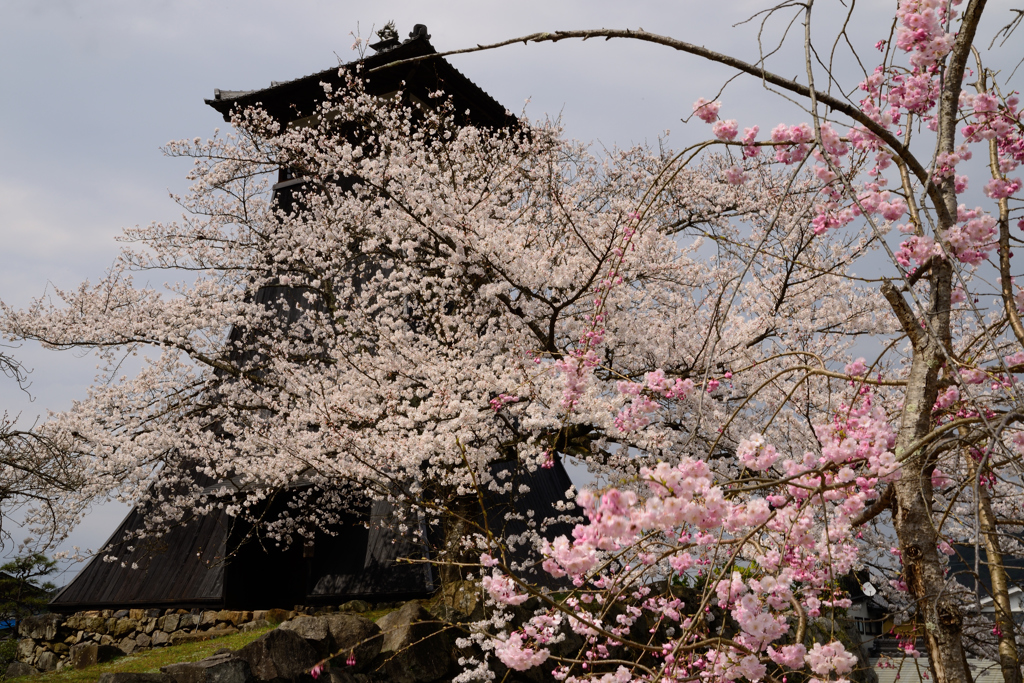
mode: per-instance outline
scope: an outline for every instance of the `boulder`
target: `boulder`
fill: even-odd
[[[238,633],[238,629],[231,627],[224,627],[222,628],[213,628],[203,631],[192,633],[186,633],[180,630],[170,635],[170,645],[175,646],[185,643],[201,642],[228,635]]]
[[[61,642],[52,644],[52,651],[60,655],[68,652],[69,648],[68,644]]]
[[[161,610],[157,608],[153,608],[145,610],[145,616],[150,619],[158,619],[161,615]]]
[[[319,661],[313,647],[294,631],[279,629],[274,629],[237,651],[236,655],[247,661],[254,677],[261,682],[276,683],[284,683],[308,672]]]
[[[127,637],[118,642],[117,646],[124,654],[128,655],[133,653],[138,650],[137,641],[133,638]]]
[[[107,621],[101,614],[93,614],[85,616],[81,621],[80,629],[86,632],[95,633],[102,635],[106,633],[106,625]]]
[[[239,629],[243,632],[248,632],[265,628],[271,626],[270,622],[264,619],[255,619],[242,625]]]
[[[180,618],[180,616],[176,614],[172,614],[160,618],[157,623],[157,628],[168,633],[172,633],[178,629]]]
[[[152,641],[151,642],[152,646],[161,646],[169,644],[171,639],[169,634],[163,631],[158,630],[153,632],[152,637],[151,635]]]
[[[130,616],[130,611],[126,609],[121,609],[123,610],[118,610],[113,612],[112,617],[116,619],[122,618],[126,618]]]
[[[44,651],[38,656],[35,667],[44,672],[54,671],[59,660],[59,656],[55,653],[50,651]]]
[[[99,641],[100,645],[114,645],[115,643],[114,639],[109,635],[102,635]]]
[[[11,663],[7,668],[5,675],[5,679],[9,679],[38,674],[40,673],[37,669],[23,662],[16,661]]]
[[[272,624],[278,624],[287,620],[295,616],[294,614],[282,609],[272,609],[266,611],[264,618]]]
[[[176,683],[174,678],[168,674],[160,673],[144,673],[122,672],[108,672],[101,674],[98,680],[99,683]]]
[[[365,670],[382,649],[383,643],[382,631],[378,625],[363,617],[349,613],[339,613],[324,617],[331,637],[330,651],[337,654],[337,660],[347,661],[350,654],[355,656],[355,671]]]
[[[330,633],[327,622],[326,617],[300,616],[283,623],[278,628],[293,631],[310,643],[316,651],[319,658],[326,657],[331,646]]]
[[[470,581],[455,581],[444,585],[436,603],[435,612],[448,621],[480,621],[483,617],[483,597],[480,584]]]
[[[70,657],[71,665],[76,669],[82,669],[100,663],[108,661],[123,654],[119,648],[107,645],[99,645],[93,642],[83,643],[73,646],[70,651]]]
[[[129,609],[129,618],[136,621],[141,621],[145,616],[145,610],[141,609]]]
[[[365,601],[356,599],[344,603],[338,607],[339,611],[362,613],[371,610],[371,605]]]
[[[149,648],[152,642],[152,638],[148,635],[144,633],[136,635],[135,639],[137,643],[140,648]]]
[[[210,610],[202,613],[201,620],[199,623],[200,626],[214,626],[218,619],[218,612]]]
[[[162,667],[161,672],[170,675],[176,683],[246,683],[252,679],[249,663],[232,653],[214,655],[200,661],[175,664]]]
[[[418,601],[411,601],[376,622],[383,633],[382,655],[387,655],[383,667],[388,683],[430,683],[444,677],[454,664],[448,639],[437,622],[422,606]]]
[[[31,638],[37,640],[54,640],[64,620],[62,616],[57,614],[43,614],[26,617],[18,626],[18,633],[24,638]]]
[[[139,629],[139,622],[130,618],[119,618],[115,623],[114,628],[108,632],[113,638],[121,638]]]
[[[36,645],[32,639],[28,638],[24,638],[19,640],[17,648],[17,660],[23,662],[29,662],[34,657]]]
[[[178,629],[190,629],[199,626],[201,621],[201,615],[187,613],[179,615],[179,620]]]
[[[220,610],[217,614],[217,622],[226,622],[236,626],[243,621],[241,612],[232,610]]]

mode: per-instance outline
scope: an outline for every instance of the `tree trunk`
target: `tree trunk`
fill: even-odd
[[[443,588],[465,579],[465,575],[476,568],[463,565],[478,563],[479,557],[474,549],[465,545],[465,541],[471,536],[480,532],[481,506],[478,497],[474,495],[461,495],[450,500],[443,519],[443,538],[436,552],[439,579]]]
[[[1015,628],[1009,596],[1009,583],[998,538],[994,514],[991,507],[991,499],[989,493],[983,486],[979,486],[978,510],[981,534],[985,544],[987,561],[991,578],[991,587],[999,644],[999,661],[1005,683],[1022,683],[1022,678],[1018,653],[1015,638]],[[971,467],[971,474],[977,482],[977,468]]]
[[[949,298],[951,287],[951,267],[943,261],[933,266],[927,330],[923,330],[902,296],[891,286],[882,290],[913,343],[914,354],[906,390],[904,406],[895,451],[902,464],[898,480],[894,484],[895,507],[894,524],[899,541],[906,585],[915,600],[918,620],[923,626],[926,646],[937,683],[960,683],[971,680],[962,643],[962,615],[957,605],[949,600],[943,568],[937,548],[938,537],[933,521],[931,503],[932,498],[931,469],[926,450],[919,448],[908,452],[917,441],[929,433],[932,427],[932,410],[938,394],[938,379],[945,357],[943,346],[949,334]]]

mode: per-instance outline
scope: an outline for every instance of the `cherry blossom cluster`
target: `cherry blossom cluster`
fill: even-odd
[[[648,496],[613,488],[598,496],[584,489],[577,498],[589,522],[575,527],[571,539],[561,536],[544,544],[544,568],[552,577],[570,580],[576,590],[560,603],[568,612],[553,611],[546,605],[522,626],[499,633],[493,652],[507,666],[520,672],[540,665],[555,666],[555,677],[569,681],[700,677],[711,680],[763,680],[772,666],[776,671],[803,670],[825,677],[848,674],[859,663],[840,641],[821,643],[785,642],[799,622],[851,605],[848,598],[833,588],[836,577],[848,573],[857,560],[858,550],[851,521],[879,492],[879,485],[893,478],[897,465],[891,449],[895,438],[887,416],[868,393],[859,396],[855,406],[842,406],[832,421],[816,426],[821,452],[785,457],[758,433],[740,441],[736,457],[747,469],[780,477],[778,483],[764,485],[765,497],[733,497],[729,490],[738,484],[720,484],[706,461],[684,457],[674,466],[664,462],[639,472]],[[499,569],[491,555],[483,555],[480,563],[493,569],[482,581],[491,599],[498,605],[521,605],[529,595]],[[552,643],[565,632],[562,625],[584,639],[583,664],[549,662]],[[689,592],[694,603],[651,592],[646,576],[665,574],[678,584],[704,586],[704,592]],[[665,386],[663,373],[651,373],[639,384],[621,388],[627,394]],[[637,648],[638,666],[624,671],[613,664],[621,658],[622,648]],[[638,624],[654,622],[648,638],[639,638]]]

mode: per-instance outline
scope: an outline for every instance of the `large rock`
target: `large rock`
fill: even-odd
[[[98,680],[98,683],[176,683],[175,679],[170,675],[162,673],[144,673],[122,672],[109,672],[101,675]]]
[[[389,683],[430,683],[444,677],[454,664],[448,639],[435,619],[415,600],[376,621],[383,634],[381,653],[386,656],[383,668]]]
[[[371,610],[371,605],[365,601],[356,599],[347,602],[339,606],[338,610],[343,611],[361,613]]]
[[[129,637],[125,637],[116,645],[124,654],[129,655],[137,651],[138,647],[137,641],[133,638]]]
[[[11,679],[26,676],[39,674],[40,672],[35,668],[23,662],[17,661],[10,664],[7,668],[5,675],[5,679]]]
[[[107,620],[101,614],[93,614],[93,615],[82,617],[79,628],[83,631],[102,635],[107,633],[106,626]]]
[[[247,661],[254,677],[260,682],[279,683],[289,682],[308,671],[319,661],[314,648],[295,632],[290,630],[274,629],[237,651],[236,655]]]
[[[84,626],[85,622],[88,617],[87,613],[76,613],[66,618],[65,625],[69,630],[84,630]]]
[[[167,632],[157,630],[159,631],[154,631],[151,637],[153,646],[161,646],[166,645],[170,643],[171,637]]]
[[[255,619],[242,625],[239,629],[243,632],[248,632],[268,627],[272,624],[264,619]]]
[[[247,620],[245,617],[243,612],[231,610],[220,610],[217,614],[217,622],[228,622],[235,626],[237,626]]]
[[[140,649],[141,648],[149,648],[152,642],[152,638],[148,635],[144,633],[136,635],[135,639]]]
[[[54,671],[59,660],[59,656],[55,653],[51,651],[43,651],[38,657],[36,663],[36,667],[40,670],[44,672]]]
[[[310,643],[316,651],[319,658],[326,657],[331,647],[331,637],[326,617],[306,616],[299,616],[283,623],[278,628],[293,631]]]
[[[295,616],[294,612],[284,610],[275,608],[275,609],[266,610],[262,618],[264,618],[272,624],[279,624]]]
[[[24,638],[19,641],[17,647],[17,660],[23,662],[29,662],[34,658],[36,646],[35,642],[29,638]]]
[[[201,619],[201,615],[198,615],[189,613],[179,614],[179,621],[178,628],[183,630],[194,628],[200,625]]]
[[[330,651],[337,655],[337,660],[348,660],[350,655],[355,655],[355,672],[365,670],[382,649],[383,641],[381,629],[378,625],[363,617],[350,613],[328,615],[324,618],[331,636]]]
[[[56,639],[57,634],[59,629],[63,623],[63,616],[56,614],[44,614],[27,617],[18,625],[18,633],[24,638],[31,638],[37,640],[45,640],[50,641]]]
[[[76,644],[70,651],[70,657],[71,665],[76,669],[82,669],[100,663],[108,661],[123,654],[120,649],[112,646],[104,645],[100,645],[94,642]]]
[[[436,607],[433,611],[447,621],[478,621],[484,618],[482,590],[479,583],[468,581],[455,581],[444,585],[436,603]]]
[[[249,663],[232,653],[214,655],[200,661],[175,664],[162,667],[161,672],[168,674],[174,678],[175,683],[246,683],[252,680],[251,672]]]
[[[112,631],[109,631],[110,635],[116,638],[121,638],[139,629],[139,622],[130,618],[124,617],[117,620]]]
[[[171,633],[177,630],[180,619],[180,616],[176,614],[170,614],[160,618],[157,623],[157,628],[168,633]]]

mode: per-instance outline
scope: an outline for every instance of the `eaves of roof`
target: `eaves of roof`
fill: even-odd
[[[504,126],[515,120],[505,108],[442,57],[397,65],[389,68],[389,64],[437,53],[425,36],[416,36],[393,48],[350,63],[284,82],[272,82],[269,87],[249,91],[215,90],[215,98],[204,100],[229,122],[233,110],[259,106],[280,122],[285,124],[311,115],[323,98],[325,82],[337,91],[345,88],[345,77],[339,73],[341,69],[355,69],[364,74],[373,71],[364,81],[364,87],[370,94],[381,95],[403,90],[425,102],[430,91],[442,90],[453,99],[456,111],[469,113],[469,122],[486,126]]]

